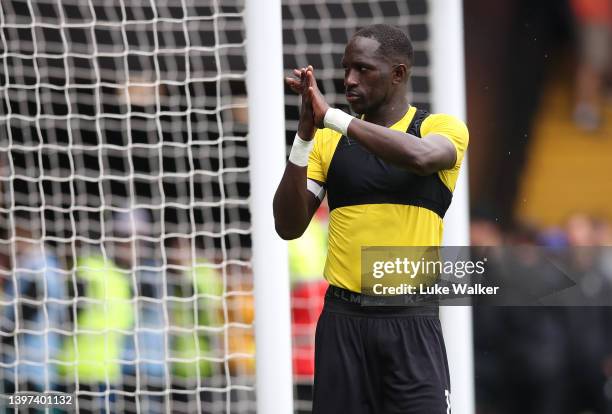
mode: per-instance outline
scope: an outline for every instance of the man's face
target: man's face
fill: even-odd
[[[345,71],[344,80],[346,98],[353,111],[359,114],[366,114],[377,108],[385,102],[392,87],[392,65],[383,57],[376,52],[380,44],[377,40],[363,37],[354,37],[346,46],[342,64]]]

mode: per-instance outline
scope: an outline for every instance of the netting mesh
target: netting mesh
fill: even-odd
[[[1,34],[2,139],[0,145],[2,171],[2,215],[5,264],[2,279],[0,314],[2,324],[1,381],[2,393],[58,389],[79,394],[79,410],[111,409],[115,411],[163,412],[167,411],[246,412],[253,411],[253,344],[251,279],[248,270],[250,252],[245,104],[244,3],[240,1],[209,2],[203,5],[193,1],[17,1],[2,1]]]
[[[105,410],[119,412],[254,412],[254,353],[250,229],[245,72],[244,0],[147,0],[2,0],[0,12],[0,392],[57,390],[76,393],[80,412]],[[412,83],[412,103],[429,109],[427,0],[393,1],[285,0],[282,7],[285,69],[314,64],[321,87],[330,104],[347,110],[340,62],[346,41],[357,27],[380,21],[405,27],[414,40],[415,56]],[[318,268],[304,269],[294,266],[294,363],[296,367],[296,410],[309,411],[312,379],[312,339],[323,289]],[[298,98],[286,90],[287,144],[291,143],[297,127]],[[324,236],[313,239],[324,250]]]

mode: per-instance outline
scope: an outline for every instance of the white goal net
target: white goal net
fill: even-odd
[[[60,391],[74,394],[79,412],[160,412],[250,413],[255,411],[253,298],[249,198],[249,159],[247,154],[245,0],[1,0],[0,5],[0,396],[0,407],[8,406],[7,396],[21,391]],[[429,110],[428,5],[427,0],[285,0],[283,6],[284,69],[313,64],[329,104],[346,109],[340,61],[346,41],[358,26],[382,22],[399,25],[412,35],[415,47],[411,102]],[[310,315],[294,323],[294,343],[301,334],[296,383],[296,411],[308,412],[310,405],[313,324],[318,316],[321,292],[316,290],[294,302],[293,313]],[[287,143],[291,142],[297,127],[298,97],[286,93]]]
[[[167,1],[6,0],[0,6],[0,51],[1,123],[0,136],[2,255],[0,282],[0,393],[57,390],[77,394],[77,410],[124,412],[254,412],[254,353],[248,197],[248,161],[246,148],[244,3],[230,0],[219,2]]]

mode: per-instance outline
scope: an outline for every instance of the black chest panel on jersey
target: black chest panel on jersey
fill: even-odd
[[[354,205],[373,204],[396,204],[417,206],[431,210],[443,218],[451,202],[452,193],[442,181],[437,173],[426,176],[420,176],[409,171],[390,164],[382,160],[370,152],[353,139],[342,136],[336,147],[328,172],[326,184],[330,211],[336,208]],[[429,114],[422,110],[417,110],[406,132],[421,138],[420,127],[423,121]]]

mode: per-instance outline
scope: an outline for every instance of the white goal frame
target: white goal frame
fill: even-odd
[[[275,188],[285,168],[285,126],[283,73],[281,0],[247,0],[246,7],[248,112],[249,116],[249,144],[251,188],[252,238],[252,262],[254,277],[256,344],[256,389],[258,413],[293,413],[293,392],[291,346],[290,287],[287,244],[279,238],[275,232],[271,206]]]

